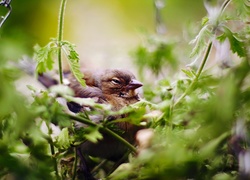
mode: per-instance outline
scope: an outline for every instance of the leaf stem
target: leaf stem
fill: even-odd
[[[58,43],[58,61],[60,81],[61,84],[63,84],[62,66],[62,52],[61,48],[62,44],[61,44],[63,37],[63,28],[64,16],[66,5],[66,1],[68,0],[62,0],[61,3],[61,4],[59,12],[59,16],[58,20],[59,18],[58,31],[58,35],[57,39]]]
[[[189,86],[186,90],[174,104],[173,106],[175,106],[180,103],[180,102],[184,97],[190,93],[190,92],[194,87],[198,81],[202,72],[207,61],[209,55],[211,51],[212,43],[212,41],[210,41],[207,47],[205,54],[198,70],[197,71],[196,76],[193,80]]]
[[[87,125],[93,126],[97,126],[102,130],[104,131],[118,140],[122,143],[133,152],[136,152],[136,148],[132,145],[119,135],[106,127],[102,126],[101,124],[97,124],[85,118],[77,116],[71,115],[67,115],[69,118],[79,122],[83,123]]]

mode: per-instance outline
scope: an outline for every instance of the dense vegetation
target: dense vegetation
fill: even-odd
[[[250,99],[249,74],[250,70],[249,43],[249,22],[250,6],[248,0],[226,0],[222,3],[207,1],[204,2],[208,15],[201,20],[199,32],[187,32],[193,39],[188,46],[168,39],[161,35],[148,35],[145,43],[135,49],[132,53],[134,61],[138,68],[140,77],[144,84],[144,98],[139,102],[116,113],[130,112],[129,121],[136,124],[146,120],[146,127],[152,129],[154,133],[153,137],[147,140],[148,144],[135,155],[131,153],[128,164],[124,164],[117,169],[109,176],[99,169],[95,170],[100,178],[104,176],[108,179],[225,179],[250,179],[249,161],[249,141]],[[61,84],[45,91],[28,86],[34,97],[28,98],[16,90],[15,81],[21,76],[23,72],[5,59],[1,59],[0,76],[1,85],[0,92],[0,153],[0,178],[29,179],[75,179],[75,175],[77,158],[74,154],[74,147],[86,139],[94,142],[101,138],[100,129],[109,131],[113,127],[108,123],[94,124],[88,118],[88,114],[71,115],[65,112],[65,108],[57,100],[58,94],[67,100],[76,101],[72,96],[71,90]],[[79,70],[79,57],[72,44],[63,40],[62,31],[63,27],[64,7],[66,1],[62,0],[57,38],[52,40],[44,47],[36,46],[34,59],[38,60],[36,69],[39,73],[54,69],[54,62],[58,62],[59,68],[58,80],[62,82],[61,55],[65,53],[72,72],[80,82],[82,76]],[[97,104],[87,99],[82,99],[80,103],[86,104],[93,107],[97,113],[108,115],[113,113],[108,106]],[[182,52],[190,50],[191,45],[190,58],[193,62],[182,68]],[[83,131],[76,131],[72,125],[72,120],[83,122],[90,126]],[[53,135],[56,129],[60,129],[59,135]],[[128,145],[132,152],[136,149]]]

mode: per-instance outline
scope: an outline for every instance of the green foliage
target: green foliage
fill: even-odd
[[[166,42],[165,41],[155,37],[150,37],[144,45],[140,46],[133,52],[133,56],[135,57],[135,64],[138,66],[141,77],[143,77],[143,75],[147,69],[151,71],[152,71],[153,74],[157,76],[158,75],[162,72],[162,68],[166,66],[166,65],[170,65],[172,69],[173,68],[176,68],[177,64],[177,60],[175,55],[174,54],[174,43]]]
[[[71,143],[70,138],[68,128],[63,128],[60,133],[57,137],[55,142],[55,146],[59,149],[61,150],[64,149],[68,149],[71,145],[72,141]]]
[[[47,68],[48,70],[52,70],[53,69],[54,59],[55,58],[54,56],[56,52],[56,46],[53,45],[55,44],[51,42],[46,45],[47,46],[41,47],[38,45],[37,44],[34,48],[35,50],[35,54],[34,59],[36,59],[38,63],[36,69],[38,73],[41,73],[46,72]]]
[[[99,131],[99,128],[97,127],[87,127],[89,128],[85,128],[85,138],[91,142],[96,143],[97,143],[97,141],[102,139],[102,135]]]
[[[67,57],[68,62],[70,66],[71,71],[82,86],[85,86],[85,83],[83,79],[83,75],[80,70],[79,57],[78,53],[76,52],[74,48],[75,46],[69,42],[67,41],[63,41],[58,43],[55,39],[52,39],[47,45],[43,47],[39,47],[37,44],[35,47],[35,52],[34,59],[37,60],[38,64],[37,63],[36,71],[39,73],[43,73],[47,71],[48,70],[52,70],[53,68],[54,63],[56,55],[58,52],[58,45],[59,43],[61,44],[60,49],[61,47],[64,51]]]
[[[236,54],[240,57],[245,57],[246,55],[245,49],[244,48],[244,44],[243,40],[240,40],[239,35],[230,31],[231,30],[227,28],[229,27],[224,27],[224,33],[216,38],[221,42],[224,42],[226,38],[228,38],[231,46],[231,49],[233,53],[238,53]]]
[[[0,144],[1,152],[2,154],[0,159],[1,173],[1,178],[3,176],[16,179],[20,177],[27,179],[52,178],[50,173],[52,168],[51,158],[47,154],[47,145],[46,141],[42,138],[42,134],[41,132],[35,123],[35,118],[38,117],[26,100],[20,93],[16,91],[14,84],[16,77],[20,75],[19,71],[13,67],[12,68],[3,63],[0,72],[0,78],[2,82],[1,93],[1,103],[2,107],[0,111],[0,123],[1,121],[0,130],[1,137]]]
[[[142,148],[139,142],[137,156],[131,155],[128,163],[121,166],[108,176],[110,172],[100,171],[107,169],[98,166],[96,176],[112,180],[129,179],[133,180],[144,179],[236,179],[242,177],[249,179],[250,175],[244,164],[238,161],[248,161],[244,153],[249,151],[250,95],[249,79],[250,75],[249,50],[250,41],[247,24],[243,23],[242,28],[235,28],[238,24],[230,19],[237,19],[243,22],[247,22],[246,15],[250,13],[247,1],[239,0],[230,1],[226,0],[222,5],[206,5],[208,16],[203,18],[200,31],[191,44],[193,48],[191,56],[200,59],[197,69],[191,67],[175,72],[175,79],[171,77],[165,77],[154,83],[144,86],[144,100],[113,113],[109,105],[95,103],[92,99],[77,98],[73,97],[72,90],[65,86],[61,85],[53,87],[47,90],[42,90],[29,86],[33,97],[29,99],[16,90],[15,81],[22,73],[5,61],[0,68],[0,79],[1,83],[0,94],[0,178],[5,179],[64,179],[74,179],[77,166],[77,161],[73,147],[87,140],[95,143],[102,138],[101,132],[107,133],[123,143],[132,151],[137,150],[121,137],[122,133],[114,126],[115,122],[126,121],[135,124],[140,124],[152,129],[154,133],[153,137],[147,141],[147,146]],[[135,61],[142,76],[150,72],[157,76],[168,69],[168,65],[175,67],[181,66],[175,51],[176,44],[170,43],[160,37],[149,39],[146,45],[140,46],[134,51]],[[80,82],[83,78],[79,70],[79,57],[72,44],[66,41],[58,42],[53,40],[43,47],[37,46],[35,56],[38,62],[37,68],[38,74],[54,69],[55,56],[59,48],[65,52],[72,72]],[[219,69],[218,74],[215,67],[207,68],[206,64],[214,59],[209,56],[214,51],[219,51],[214,44],[224,42],[229,41],[230,49],[223,53],[239,55],[232,56],[233,66],[227,69]],[[60,99],[78,103],[92,110],[76,115],[70,115]],[[126,118],[117,119],[113,121],[108,120],[109,115],[119,117],[124,114],[129,114]],[[99,123],[90,120],[93,116],[102,118]],[[80,128],[75,128],[78,122],[85,124]],[[215,6],[217,10],[215,15],[211,11]]]
[[[210,22],[206,20],[206,21],[202,22],[204,23],[204,25],[197,36],[189,43],[194,44],[195,44],[195,45],[190,55],[190,57],[192,57],[196,55],[200,55],[201,52],[204,51],[205,45],[206,47],[207,39],[212,36],[211,31],[209,28],[208,24],[206,23]]]
[[[50,93],[46,91],[39,93],[39,96],[35,95],[34,97],[34,101],[32,104],[32,108],[34,108],[34,111],[38,113],[39,113],[40,118],[42,119],[47,123],[51,123],[62,126],[69,126],[70,124],[67,118],[63,115],[64,111],[64,107],[59,104],[56,99],[56,98],[48,94]]]
[[[83,75],[80,70],[79,57],[78,53],[75,51],[74,46],[75,45],[73,45],[67,41],[63,41],[62,43],[63,49],[66,49],[64,50],[69,52],[67,54],[66,52],[68,59],[68,64],[69,62],[71,72],[72,72],[78,81],[82,86],[86,86],[85,81],[83,79]]]
[[[240,173],[238,170],[238,157],[231,154],[230,149],[238,145],[232,144],[228,144],[229,139],[239,135],[233,131],[234,125],[239,119],[244,118],[245,123],[250,121],[244,116],[248,112],[243,112],[241,108],[249,105],[242,103],[244,98],[240,97],[248,86],[250,68],[247,53],[249,44],[248,37],[244,28],[240,29],[236,33],[231,30],[233,24],[228,22],[228,18],[223,16],[223,12],[227,13],[226,4],[230,1],[225,1],[222,6],[218,8],[222,12],[217,12],[217,16],[211,13],[203,19],[201,30],[191,43],[195,45],[191,53],[191,57],[203,55],[198,69],[181,69],[186,77],[178,79],[172,83],[165,79],[160,81],[157,86],[148,86],[144,87],[146,93],[151,92],[144,97],[156,102],[163,101],[167,102],[161,110],[163,114],[155,121],[150,125],[155,128],[155,134],[151,147],[142,152],[138,157],[131,160],[131,167],[127,169],[127,174],[123,172],[123,177],[117,179],[218,179],[222,178],[231,179],[235,179]],[[235,53],[243,59],[233,58],[238,65],[230,70],[219,75],[204,70],[207,61],[211,60],[208,55],[211,53],[212,49],[206,47],[210,44],[216,43],[215,38],[221,43],[228,39],[230,44],[231,52],[223,52],[226,53]],[[146,58],[142,52],[138,59]],[[239,19],[244,21],[243,12]],[[115,172],[110,179],[116,179]],[[245,5],[244,7],[248,12],[249,7]],[[243,136],[248,138],[248,132]],[[133,169],[136,169],[139,173],[135,173]],[[237,6],[232,2],[233,8]],[[247,148],[243,145],[242,149]]]
[[[242,20],[245,21],[245,17],[246,19],[249,15],[250,14],[249,3],[247,0],[233,0],[234,5],[235,3],[237,15],[239,15],[239,17],[243,17]]]

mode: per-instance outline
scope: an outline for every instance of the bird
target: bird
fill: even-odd
[[[97,102],[99,103],[111,105],[111,109],[114,111],[118,111],[122,108],[140,101],[140,98],[136,89],[144,85],[135,78],[134,74],[127,70],[121,69],[106,69],[106,70],[95,72],[87,70],[83,71],[85,81],[87,86],[83,87],[72,75],[69,79],[69,87],[71,87],[75,94],[75,97],[86,98],[97,98]],[[82,144],[80,148],[83,153],[93,156],[99,157],[110,160],[116,160],[122,157],[127,150],[127,149],[124,145],[108,134],[104,134],[102,140],[98,141],[98,143],[94,143],[87,141]],[[135,140],[135,133],[142,127],[131,124],[127,122],[120,122],[115,124],[123,132],[121,135],[124,139],[133,144],[134,144]],[[74,112],[80,112],[81,107],[75,103],[71,104],[69,101],[68,105],[69,109]],[[117,117],[111,116],[107,119],[111,120],[115,120]],[[127,115],[122,115],[123,118]]]
[[[84,88],[77,80],[72,73],[67,73],[68,85],[74,92],[74,96],[80,98],[92,98],[96,99],[96,102],[102,104],[107,104],[111,106],[111,110],[118,111],[124,107],[128,106],[137,102],[140,101],[140,97],[137,91],[143,84],[137,80],[134,74],[127,70],[123,69],[106,69],[98,71],[94,70],[94,71],[84,69],[82,71],[86,85]],[[96,143],[85,141],[77,147],[78,154],[80,157],[81,164],[80,166],[81,170],[84,174],[85,179],[94,179],[89,170],[86,164],[85,159],[86,155],[105,159],[116,162],[124,156],[128,150],[126,146],[112,136],[104,132],[101,131],[103,138]],[[135,145],[135,139],[136,133],[143,127],[132,124],[128,122],[118,122],[114,124],[118,129],[120,133],[119,135],[130,143]],[[85,111],[85,107],[82,106],[74,102],[67,102],[68,109],[75,113],[79,113]],[[43,75],[39,77],[39,81],[43,83],[47,87],[53,84],[54,80],[47,80],[43,78],[48,78],[48,76]],[[124,114],[119,117],[113,116],[109,116],[107,119],[111,121],[117,119],[126,117],[128,115]],[[92,120],[98,123],[102,120],[102,116],[97,118],[93,117]],[[78,122],[77,128],[81,127]]]

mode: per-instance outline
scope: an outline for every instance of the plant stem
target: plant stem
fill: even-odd
[[[82,123],[90,126],[99,126],[99,125],[86,118],[72,115],[68,114],[61,114],[67,116],[69,117],[67,118],[69,118]]]
[[[116,133],[106,127],[102,126],[101,124],[97,124],[89,120],[82,117],[70,115],[67,115],[69,118],[79,122],[83,123],[87,125],[93,126],[97,126],[102,130],[109,134],[121,142],[133,152],[136,152],[136,148],[128,142],[123,138]]]
[[[176,106],[185,96],[189,94],[191,90],[193,90],[194,87],[198,81],[202,72],[207,61],[209,55],[211,51],[212,44],[211,40],[208,45],[204,56],[200,66],[198,70],[197,71],[196,76],[193,80],[189,86],[179,99],[175,102],[173,106]]]
[[[224,3],[222,5],[220,12],[220,14],[222,14],[230,2],[232,0],[228,0],[224,1]]]
[[[53,161],[56,178],[59,180],[60,179],[59,176],[57,164],[57,161],[55,157],[54,158],[55,152],[53,141],[51,137],[51,130],[48,124],[46,124],[46,125],[48,129],[49,133],[48,135],[44,135],[44,138],[48,141],[50,148],[51,153],[51,157]]]
[[[95,173],[96,172],[104,166],[108,161],[109,160],[105,159],[103,160],[96,166],[91,170],[91,174]]]
[[[210,41],[207,47],[204,57],[198,70],[197,71],[195,79],[195,81],[199,81],[198,80],[201,74],[202,70],[203,70],[209,55],[211,50],[212,44],[212,42]]]
[[[55,154],[54,146],[51,138],[49,141],[51,153],[54,165],[54,168],[57,179],[61,179],[59,177],[57,165],[57,161],[54,156]]]
[[[123,138],[116,133],[109,129],[105,127],[101,127],[101,129],[105,131],[107,133],[111,135],[121,142],[129,148],[132,152],[136,152],[136,148]]]
[[[59,17],[58,34],[57,40],[58,42],[58,61],[60,81],[61,84],[63,84],[63,80],[62,67],[62,54],[61,45],[62,47],[61,43],[63,38],[63,30],[64,16],[66,5],[66,1],[68,0],[62,0],[61,3],[60,9],[59,12]]]
[[[75,147],[75,157],[73,169],[73,175],[72,180],[75,180],[77,171],[77,164],[78,160],[77,156],[78,158],[77,151],[77,147]]]
[[[197,71],[196,76],[193,80],[189,86],[179,99],[174,103],[173,107],[177,105],[186,95],[190,93],[190,92],[194,87],[198,81],[201,74],[203,70],[207,60],[210,52],[211,50],[212,45],[212,41],[210,41],[206,50],[206,52],[199,68]],[[231,1],[232,0],[225,0],[221,7],[220,14],[221,15],[227,7],[228,5]]]

